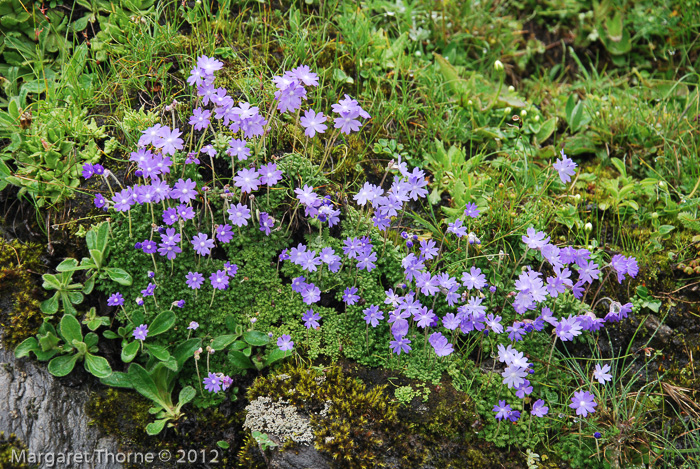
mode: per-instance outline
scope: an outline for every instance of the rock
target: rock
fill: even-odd
[[[90,420],[85,411],[85,406],[90,396],[90,385],[84,384],[75,388],[67,388],[47,371],[46,364],[34,361],[29,358],[16,359],[13,352],[2,347],[0,351],[0,387],[4,396],[0,401],[0,431],[4,431],[7,435],[14,433],[28,448],[28,452],[37,456],[52,453],[59,466],[77,468],[95,468],[114,469],[124,467],[114,460],[119,450],[118,443],[114,438],[101,435],[96,427],[88,425]],[[68,452],[95,455],[96,463],[76,464],[72,461],[68,466],[58,463],[59,454]],[[110,461],[104,460],[109,453]]]
[[[655,338],[664,343],[668,342],[673,334],[673,329],[667,325],[662,323],[659,318],[654,315],[649,315],[645,322],[646,327],[648,327],[652,333],[655,333]]]

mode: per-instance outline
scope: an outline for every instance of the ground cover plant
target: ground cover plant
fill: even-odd
[[[107,390],[91,410],[99,427],[116,432],[128,448],[209,446],[226,464],[256,467],[312,447],[317,467],[431,466],[551,467],[696,467],[699,411],[693,356],[700,342],[698,290],[700,180],[697,138],[699,5],[689,2],[569,2],[558,6],[533,2],[401,2],[260,4],[251,2],[203,1],[166,4],[78,2],[77,14],[89,24],[73,23],[71,53],[62,52],[48,79],[34,54],[17,59],[17,33],[7,30],[6,76],[24,76],[7,82],[0,118],[0,183],[5,203],[4,226],[15,236],[42,240],[51,258],[33,308],[4,312],[3,324],[28,324],[12,337],[16,357],[36,357],[58,378],[83,369]],[[2,243],[2,258],[12,259],[4,278],[26,278],[18,248]],[[112,423],[127,398],[142,412],[125,425]],[[54,36],[35,35],[37,53],[45,49]]]

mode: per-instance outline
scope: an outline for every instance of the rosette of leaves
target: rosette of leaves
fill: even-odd
[[[83,289],[83,293],[88,294],[92,292],[96,279],[103,280],[108,278],[122,285],[127,286],[132,285],[132,278],[130,274],[121,268],[111,267],[106,267],[106,261],[109,255],[109,226],[108,222],[104,222],[95,227],[91,228],[86,235],[86,242],[90,257],[83,258],[80,262],[73,258],[68,258],[61,262],[56,268],[58,272],[65,274],[80,270],[84,270],[87,278]]]
[[[149,435],[155,435],[160,433],[166,425],[170,426],[182,417],[182,407],[193,399],[197,392],[190,386],[186,386],[180,391],[177,403],[173,403],[172,394],[177,379],[186,362],[201,345],[201,339],[193,338],[178,344],[168,356],[166,360],[160,360],[151,348],[149,357],[144,367],[137,363],[132,363],[127,372],[115,372],[107,378],[101,380],[102,383],[111,386],[132,389],[152,401],[155,405],[148,411],[155,416],[156,420],[146,426],[146,430]],[[157,318],[150,326],[149,336],[153,335],[152,331],[163,333],[161,322]]]
[[[60,321],[58,333],[52,325],[46,322],[41,326],[38,336],[25,339],[15,350],[15,357],[20,358],[34,353],[39,360],[44,361],[50,360],[48,366],[48,371],[53,375],[59,377],[68,375],[74,368],[77,361],[83,361],[85,369],[90,373],[99,378],[106,378],[112,374],[111,367],[106,359],[95,354],[98,350],[98,336],[93,331],[83,336],[80,322],[72,315],[66,313]]]

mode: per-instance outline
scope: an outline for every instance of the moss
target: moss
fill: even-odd
[[[146,435],[145,428],[152,419],[147,410],[151,407],[149,402],[142,398],[138,394],[113,388],[108,388],[92,394],[90,401],[86,404],[86,412],[92,420],[91,424],[96,426],[105,433],[117,437],[121,443],[134,443],[142,441]]]
[[[25,339],[35,334],[42,322],[38,299],[41,292],[36,282],[36,272],[42,270],[42,264],[40,257],[43,251],[40,245],[32,243],[22,244],[18,240],[6,241],[0,237],[0,307],[0,324],[4,329],[4,340],[8,347],[13,347]]]
[[[22,441],[18,439],[14,433],[6,436],[4,432],[0,432],[0,469],[18,469],[33,468],[37,466],[24,463],[13,462],[12,456],[21,454],[22,451],[27,451],[27,447]]]

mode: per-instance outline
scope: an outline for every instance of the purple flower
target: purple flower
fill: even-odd
[[[394,353],[400,356],[401,352],[407,353],[413,349],[410,346],[411,341],[409,339],[402,336],[397,338],[395,335],[395,340],[390,341],[390,347],[393,353]]]
[[[575,175],[575,169],[578,165],[575,163],[565,155],[563,148],[561,154],[562,159],[557,159],[553,165],[554,169],[558,171],[560,179],[563,183],[567,183],[571,181],[571,176]]]
[[[509,334],[508,336],[510,340],[516,342],[521,341],[526,334],[525,330],[524,330],[521,322],[515,321],[513,325],[508,327],[506,330]]]
[[[322,317],[317,313],[312,310],[314,309],[310,309],[301,317],[307,329],[313,328],[318,329],[320,325],[318,321]]]
[[[510,406],[506,404],[505,400],[500,400],[497,406],[495,404],[492,410],[497,413],[495,417],[498,421],[505,419],[503,418],[508,418],[512,410]]]
[[[363,187],[360,190],[353,198],[360,206],[364,206],[367,202],[371,202],[382,195],[383,191],[380,187],[374,185],[368,182],[365,182]]]
[[[261,212],[259,219],[260,227],[260,231],[264,232],[267,237],[271,234],[271,230],[274,226],[274,218],[270,217],[266,212]]]
[[[187,180],[179,179],[175,184],[170,194],[171,198],[177,199],[182,203],[186,203],[192,200],[196,199],[197,192],[195,188],[196,188],[196,183],[189,178]]]
[[[348,306],[354,305],[361,298],[356,294],[359,290],[355,287],[347,287],[344,291],[342,299]]]
[[[288,351],[293,349],[294,343],[291,339],[290,335],[285,334],[278,338],[277,343],[278,346],[281,351]]]
[[[427,309],[427,307],[423,306],[416,311],[413,316],[417,322],[416,326],[423,328],[430,327],[433,321],[436,317],[431,309]]]
[[[576,410],[576,414],[585,417],[590,413],[594,413],[597,404],[594,400],[594,396],[590,392],[586,391],[576,391],[573,396],[571,400],[572,402],[569,407]]]
[[[304,116],[300,118],[300,122],[301,126],[305,128],[305,135],[310,138],[314,137],[316,133],[324,133],[328,126],[324,124],[328,118],[321,112],[317,113],[310,109],[305,112]]]
[[[149,240],[144,240],[141,244],[143,252],[147,254],[153,254],[157,252],[157,245],[155,241]]]
[[[545,404],[545,403],[542,399],[538,399],[532,406],[531,413],[533,415],[541,418],[545,416],[548,412],[549,408],[543,404]]]
[[[305,184],[303,188],[295,188],[294,191],[300,203],[306,206],[312,206],[316,203],[318,199],[318,195],[313,192],[313,187]]]
[[[427,240],[420,240],[420,250],[422,255],[425,259],[429,260],[437,256],[438,252],[435,241],[431,239]]]
[[[223,225],[218,225],[215,231],[216,239],[223,243],[227,243],[231,241],[233,237],[232,226],[228,224]]]
[[[162,138],[160,140],[154,143],[154,147],[162,149],[163,154],[168,155],[174,155],[177,150],[182,150],[184,141],[178,137],[182,134],[181,133],[178,128],[173,129],[171,132],[167,126],[162,128],[159,134]]]
[[[121,293],[118,292],[113,294],[108,298],[108,306],[122,306],[124,303],[124,299]]]
[[[164,242],[159,245],[158,251],[159,255],[164,256],[169,260],[175,259],[178,254],[182,252],[181,248],[176,244],[172,244]]]
[[[357,259],[358,263],[357,264],[358,269],[365,269],[370,273],[377,265],[373,263],[378,259],[376,253],[372,251],[370,246],[370,249],[366,249],[363,253],[358,254]]]
[[[247,221],[250,217],[250,211],[247,206],[240,204],[233,206],[226,211],[229,215],[229,220],[231,220],[233,224],[240,227],[247,225]]]
[[[214,58],[210,58],[206,56],[199,56],[197,62],[197,67],[201,69],[204,72],[205,76],[213,76],[213,72],[220,70],[223,66],[222,62]]]
[[[367,324],[372,325],[370,326],[375,327],[379,324],[379,320],[384,318],[383,313],[377,305],[372,305],[364,310],[363,309],[364,317],[363,317]]]
[[[85,163],[82,168],[82,174],[83,178],[88,179],[90,179],[95,173],[93,165],[88,163]]]
[[[445,338],[440,332],[436,332],[431,334],[429,338],[429,342],[433,347],[438,357],[446,356],[451,354],[454,350],[453,345],[449,343],[447,338]]]
[[[580,335],[582,332],[582,328],[577,318],[569,314],[569,317],[565,319],[561,319],[556,326],[555,331],[558,337],[563,341],[571,341],[576,336]]]
[[[490,328],[494,333],[499,334],[503,333],[503,325],[500,324],[501,316],[495,316],[490,312],[487,317],[485,322],[486,326]]]
[[[469,290],[471,290],[475,288],[479,290],[486,286],[487,284],[485,275],[481,271],[481,269],[472,266],[469,273],[463,271],[462,277],[462,281],[464,286]]]
[[[301,293],[304,303],[310,305],[319,301],[320,299],[320,293],[321,293],[319,288],[313,284],[310,283],[305,285]]]
[[[113,199],[114,205],[114,209],[117,211],[128,211],[134,203],[132,196],[132,188],[127,188],[122,190],[118,193],[114,195]]]
[[[467,227],[463,227],[461,218],[452,223],[449,223],[448,226],[447,232],[453,233],[456,236],[461,238],[467,235],[466,228]]]
[[[236,176],[234,178],[234,182],[235,186],[239,187],[243,193],[251,192],[257,190],[260,184],[259,177],[259,173],[255,169],[249,168],[245,168],[238,171]]]
[[[247,160],[247,159],[250,154],[250,150],[247,146],[247,141],[240,139],[231,139],[229,142],[229,148],[227,151],[228,154],[233,157],[233,156],[237,157],[239,161]]]
[[[465,216],[467,216],[472,218],[476,218],[479,216],[480,212],[477,207],[478,206],[474,203],[470,202],[471,203],[467,203],[464,212]]]
[[[223,290],[227,288],[229,283],[229,278],[225,270],[218,270],[210,275],[210,281],[213,288]]]
[[[107,202],[103,195],[99,193],[95,195],[94,200],[94,205],[98,208],[104,208],[106,211],[106,207]]]
[[[505,384],[510,388],[519,388],[524,382],[524,378],[528,375],[524,368],[513,365],[509,366],[501,373],[503,377],[503,384]]]
[[[171,226],[176,223],[179,219],[179,217],[175,208],[167,208],[163,213],[162,217],[163,221],[166,225]]]
[[[529,248],[534,249],[539,249],[543,246],[549,242],[550,238],[542,231],[538,232],[532,227],[527,229],[527,236],[523,234],[522,239],[523,243],[527,244]]]
[[[173,304],[173,305],[178,307],[179,308],[184,308],[185,304],[185,300],[183,299],[176,301]]]
[[[294,77],[300,81],[306,86],[318,86],[318,78],[317,74],[313,73],[309,67],[305,65],[301,65],[296,68],[291,70],[289,73]]]
[[[224,269],[228,275],[232,277],[236,275],[238,270],[238,268],[237,264],[232,264],[228,261],[224,263]]]
[[[156,285],[152,283],[149,282],[149,283],[146,289],[142,290],[141,291],[142,296],[153,296],[155,291]]]
[[[222,383],[220,378],[217,374],[209,372],[207,378],[204,378],[203,383],[205,385],[205,389],[209,392],[216,393],[220,391]]]
[[[265,184],[268,186],[272,186],[278,183],[282,178],[283,171],[277,170],[277,165],[274,163],[269,163],[269,164],[261,166],[259,171],[261,184]]]
[[[140,306],[143,306],[144,302],[143,298],[139,297],[135,299],[135,303]]]
[[[190,330],[196,330],[199,326],[199,324],[195,321],[191,321],[188,326],[187,329]]]
[[[596,364],[593,376],[599,383],[603,385],[612,379],[612,375],[608,373],[611,369],[610,365],[606,364],[601,367],[601,364]]]
[[[209,239],[207,234],[203,233],[199,233],[198,235],[195,235],[191,241],[195,251],[201,256],[210,255],[211,250],[214,246],[214,239]]]
[[[195,130],[202,130],[208,126],[210,123],[211,110],[203,110],[199,107],[193,110],[193,115],[190,117],[189,124],[193,126]]]
[[[134,331],[133,332],[133,337],[138,340],[145,340],[147,336],[148,332],[148,326],[144,324],[139,325],[141,326],[136,327]]]

